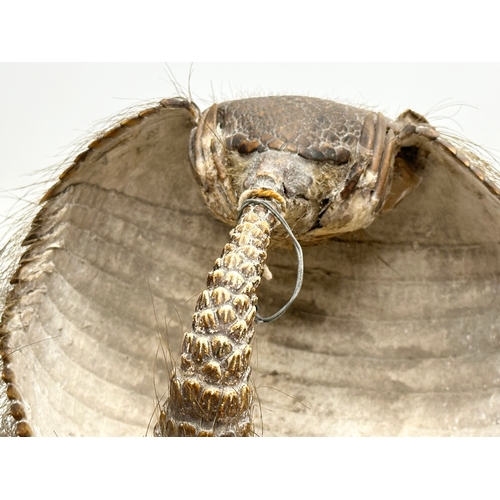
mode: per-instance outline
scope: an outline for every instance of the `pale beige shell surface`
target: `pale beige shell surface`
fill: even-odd
[[[257,416],[263,412],[255,431],[270,435],[500,435],[500,247],[500,192],[486,162],[430,133],[425,125],[420,133],[411,133],[415,155],[405,159],[417,162],[421,183],[392,210],[382,214],[361,235],[304,249],[305,271],[303,290],[289,311],[273,324],[256,326],[252,375],[258,396]],[[127,121],[92,144],[50,191],[28,237],[1,323],[3,375],[3,433],[46,435],[145,435],[158,398],[163,400],[170,371],[159,352],[158,330],[176,358],[184,330],[188,329],[197,294],[205,287],[206,276],[228,239],[228,227],[211,217],[190,171],[188,143],[195,120],[194,110],[167,101]],[[285,304],[295,282],[296,266],[294,254],[284,249],[270,249],[268,263],[274,278],[263,284],[258,296],[263,316]]]

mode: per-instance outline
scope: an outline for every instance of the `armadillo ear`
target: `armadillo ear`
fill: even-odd
[[[395,243],[412,241],[423,245],[458,244],[470,245],[497,242],[500,228],[500,186],[497,173],[493,167],[477,156],[465,142],[454,145],[443,138],[417,114],[407,110],[398,120],[414,120],[413,126],[407,123],[402,132],[412,130],[403,139],[400,151],[396,158],[392,190],[384,209],[392,210],[381,216],[366,230],[374,238]]]
[[[193,306],[186,304],[194,290],[203,288],[204,277],[225,242],[227,230],[209,216],[190,170],[188,155],[189,137],[198,111],[191,103],[175,99],[165,101],[121,122],[94,141],[60,177],[60,181],[50,189],[24,243],[24,254],[12,281],[14,287],[9,297],[1,326],[2,351],[8,394],[17,411],[12,418],[10,407],[5,409],[11,432],[34,433],[41,435],[144,435],[153,412],[155,355],[160,344],[157,332],[168,328],[179,341],[181,336],[178,318],[189,319]],[[167,387],[168,375],[164,360],[159,358],[156,371],[165,381],[160,386]],[[171,347],[176,353],[180,350],[178,342]],[[214,253],[204,251],[213,244]]]

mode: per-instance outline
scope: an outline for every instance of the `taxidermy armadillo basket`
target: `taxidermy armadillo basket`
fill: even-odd
[[[394,120],[373,112],[315,98],[284,96],[240,100],[213,105],[203,113],[187,99],[168,99],[121,122],[93,141],[46,193],[23,244],[17,269],[9,278],[0,331],[2,383],[0,401],[2,435],[163,435],[167,436],[210,435],[500,435],[500,190],[495,170],[464,144],[444,139],[422,116],[408,110]],[[302,289],[286,312],[280,310],[301,286],[303,267]]]

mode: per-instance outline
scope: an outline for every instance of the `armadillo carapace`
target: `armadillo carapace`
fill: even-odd
[[[143,434],[153,411],[153,400],[160,399],[155,435],[380,435],[496,435],[500,433],[499,235],[500,201],[495,169],[463,144],[446,140],[420,115],[408,110],[393,121],[377,113],[321,99],[293,96],[273,96],[215,104],[203,113],[189,101],[171,98],[123,122],[92,142],[45,195],[41,210],[33,222],[7,303],[1,326],[6,433],[74,435]],[[258,295],[261,316],[280,308],[292,291],[298,270],[285,223],[304,246],[304,278],[302,290],[290,309],[275,322],[254,327]],[[152,302],[166,320],[170,353],[182,353],[172,372],[155,359],[158,342]],[[181,325],[195,308],[190,330]],[[260,281],[268,266],[274,279]],[[187,301],[201,289],[195,306]],[[234,226],[230,237],[221,221]]]

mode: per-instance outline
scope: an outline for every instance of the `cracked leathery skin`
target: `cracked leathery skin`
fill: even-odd
[[[214,261],[228,243],[228,224],[235,226],[241,201],[269,188],[285,200],[282,213],[304,246],[304,283],[300,294],[289,310],[274,323],[257,325],[252,343],[252,379],[256,389],[253,427],[257,435],[500,435],[500,246],[500,191],[497,171],[469,145],[444,137],[415,112],[407,111],[394,120],[377,113],[317,99],[283,96],[221,103],[200,114],[193,104],[181,99],[168,99],[125,120],[91,142],[47,192],[22,246],[20,263],[12,277],[0,328],[1,369],[0,408],[3,435],[144,435],[161,416],[172,369],[157,351],[167,343],[175,365],[182,368],[182,339]],[[266,262],[274,277],[259,287],[259,315],[266,316],[285,304],[295,284],[296,262],[281,224],[274,228]]]

